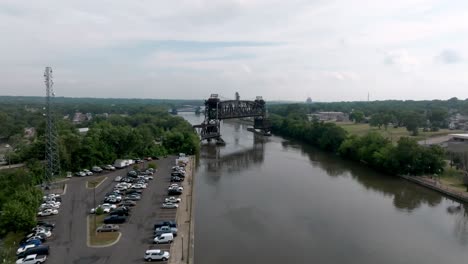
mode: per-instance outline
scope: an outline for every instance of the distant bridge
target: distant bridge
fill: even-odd
[[[193,126],[199,133],[201,140],[205,140],[209,141],[213,139],[219,142],[224,142],[221,137],[220,130],[220,121],[226,119],[250,117],[254,117],[254,129],[260,130],[265,134],[269,134],[271,130],[269,121],[267,119],[266,107],[265,102],[261,97],[257,97],[254,101],[240,100],[239,94],[236,93],[236,100],[228,100],[222,101],[219,99],[217,94],[212,94],[209,99],[205,101],[205,119],[202,124]]]

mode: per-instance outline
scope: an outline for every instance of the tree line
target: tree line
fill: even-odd
[[[180,117],[171,115],[164,111],[154,111],[150,109],[131,116],[112,115],[107,118],[101,117],[95,118],[88,123],[89,131],[84,134],[80,134],[75,126],[68,120],[61,120],[57,123],[58,137],[58,144],[62,171],[76,171],[106,164],[112,164],[114,160],[122,158],[153,157],[182,152],[192,155],[198,152],[199,146],[199,140],[189,123]],[[45,124],[43,123],[37,128],[37,136],[32,143],[26,142],[21,142],[16,145],[16,151],[10,155],[11,162],[16,163],[22,162],[35,163],[45,158]]]
[[[299,104],[291,104],[275,105],[269,106],[269,112],[275,114],[282,116],[286,116],[292,113],[304,115],[321,111],[336,111],[349,114],[350,120],[359,123],[368,123],[372,126],[386,128],[390,125],[394,127],[406,127],[413,135],[417,135],[420,127],[428,131],[436,131],[442,128],[448,128],[449,124],[449,117],[455,113],[459,113],[463,115],[468,115],[468,99],[464,100],[460,100],[454,97],[448,100],[416,101],[402,101],[394,100],[363,102],[347,102],[315,103],[307,104],[303,103]]]
[[[444,152],[442,148],[438,146],[425,147],[420,145],[414,140],[409,138],[403,137],[395,145],[389,140],[377,133],[370,133],[361,137],[354,135],[350,135],[342,128],[333,123],[319,122],[315,120],[311,122],[303,115],[294,112],[284,117],[277,115],[271,115],[271,121],[273,133],[303,141],[324,150],[339,154],[343,157],[365,163],[375,169],[389,174],[400,175],[417,175],[442,173],[444,166]]]

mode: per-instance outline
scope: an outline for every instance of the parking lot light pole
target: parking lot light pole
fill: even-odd
[[[96,197],[95,193],[96,195],[95,189],[96,191],[96,183],[98,182],[94,181],[93,186],[93,200],[94,216],[94,232],[96,232],[96,213],[97,215],[96,208]]]

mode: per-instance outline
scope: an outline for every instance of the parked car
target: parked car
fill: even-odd
[[[177,198],[173,196],[170,197],[166,198],[165,197],[165,202],[168,203],[179,203],[181,202],[181,198]]]
[[[114,197],[107,197],[104,199],[104,203],[116,204],[120,202],[119,200],[118,200]]]
[[[169,252],[158,249],[152,249],[150,250],[146,250],[145,253],[144,259],[147,261],[159,260],[166,261],[168,260],[170,256]]]
[[[111,210],[116,208],[116,205],[114,204],[105,203],[101,205],[99,205],[95,208],[92,208],[90,211],[91,215],[92,213],[93,215],[98,208],[102,208],[104,213],[109,213]]]
[[[31,254],[33,255],[27,255],[26,257],[18,259],[15,263],[18,264],[33,264],[44,263],[48,257],[45,255]]]
[[[146,157],[145,160],[149,161],[153,160],[152,157]]]
[[[59,207],[59,206],[51,204],[43,203],[45,204],[41,204],[41,207],[40,205],[39,210],[52,209],[58,209]]]
[[[171,176],[174,176],[185,177],[185,172],[179,171],[175,171],[177,172],[171,172]]]
[[[137,194],[141,195],[142,194],[142,190],[131,189],[126,191],[126,195]]]
[[[174,227],[165,226],[161,226],[163,227],[156,228],[154,232],[154,233],[155,236],[159,236],[160,234],[167,233],[171,233],[175,236],[177,236],[177,233],[178,229]]]
[[[89,171],[91,170],[85,169],[83,171],[86,175],[87,176],[92,176],[93,174],[93,172]]]
[[[103,169],[108,170],[112,170],[112,171],[116,169],[114,166],[110,165],[105,165],[104,167],[103,165]]]
[[[137,184],[133,184],[131,187],[131,188],[136,189],[143,189],[147,188],[147,185],[146,184],[138,183]]]
[[[163,203],[162,206],[162,208],[167,209],[173,209],[178,208],[178,204],[172,203]]]
[[[135,206],[137,203],[135,201],[129,200],[125,200],[122,204],[122,205],[127,206]]]
[[[141,196],[137,194],[133,194],[125,196],[124,200],[130,200],[134,201],[141,200]]]
[[[47,245],[40,245],[33,248],[28,249],[25,251],[17,255],[18,258],[24,258],[30,255],[45,255],[43,256],[49,255],[49,246]],[[33,262],[31,263],[35,263],[37,262]]]
[[[37,216],[43,216],[56,215],[58,214],[58,210],[56,209],[46,209],[42,211],[39,211],[37,214]]]
[[[138,173],[136,171],[132,170],[128,172],[127,175],[127,176],[132,177],[137,177],[138,175]]]
[[[161,228],[159,227],[167,226],[175,228],[177,227],[177,223],[174,221],[161,221],[154,224],[154,229]]]
[[[173,182],[182,182],[183,180],[183,178],[176,176],[172,176],[170,181]]]
[[[33,248],[38,246],[42,243],[39,242],[39,244],[32,243],[30,244],[26,244],[22,246],[19,247],[16,252],[17,255],[22,253],[31,248]]]
[[[169,189],[168,191],[168,195],[181,195],[182,193],[182,191],[181,190],[173,189]]]
[[[101,226],[96,229],[97,232],[114,232],[119,231],[119,226],[117,225],[110,224],[106,224]]]
[[[125,222],[127,218],[124,216],[112,215],[105,218],[104,219],[104,224],[120,224]]]
[[[85,177],[86,175],[86,173],[82,171],[78,171],[80,172],[76,172],[75,175],[76,176],[81,177]]]
[[[110,213],[111,216],[127,216],[129,215],[129,211],[125,210],[117,209],[113,210]]]
[[[182,192],[183,191],[183,187],[179,186],[171,186],[167,189],[170,190],[176,190]]]
[[[103,171],[103,169],[98,166],[93,166],[91,170],[92,172],[99,173]]]
[[[115,182],[119,182],[123,179],[122,178],[121,176],[117,176],[114,180]]]
[[[164,233],[157,236],[155,237],[153,241],[153,243],[157,244],[172,243],[174,239],[174,235],[171,233]]]
[[[43,235],[47,238],[49,238],[52,234],[52,232],[50,230],[42,228],[35,228],[34,230],[33,228],[33,233],[34,231],[36,236]]]
[[[44,221],[37,221],[37,226],[41,226],[49,228],[52,230],[55,228],[55,224],[53,223],[48,222]]]

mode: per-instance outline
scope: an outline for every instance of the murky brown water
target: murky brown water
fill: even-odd
[[[196,221],[195,260],[197,264],[278,263],[346,263],[373,264],[422,263],[427,264],[468,263],[468,207],[434,192],[395,177],[382,175],[355,163],[342,160],[330,154],[277,137],[264,138],[256,136],[246,130],[246,125],[224,122],[222,126],[224,139],[228,143],[223,147],[208,145],[202,146],[200,162],[196,177]],[[201,122],[201,118],[189,113],[181,115],[193,123]]]

